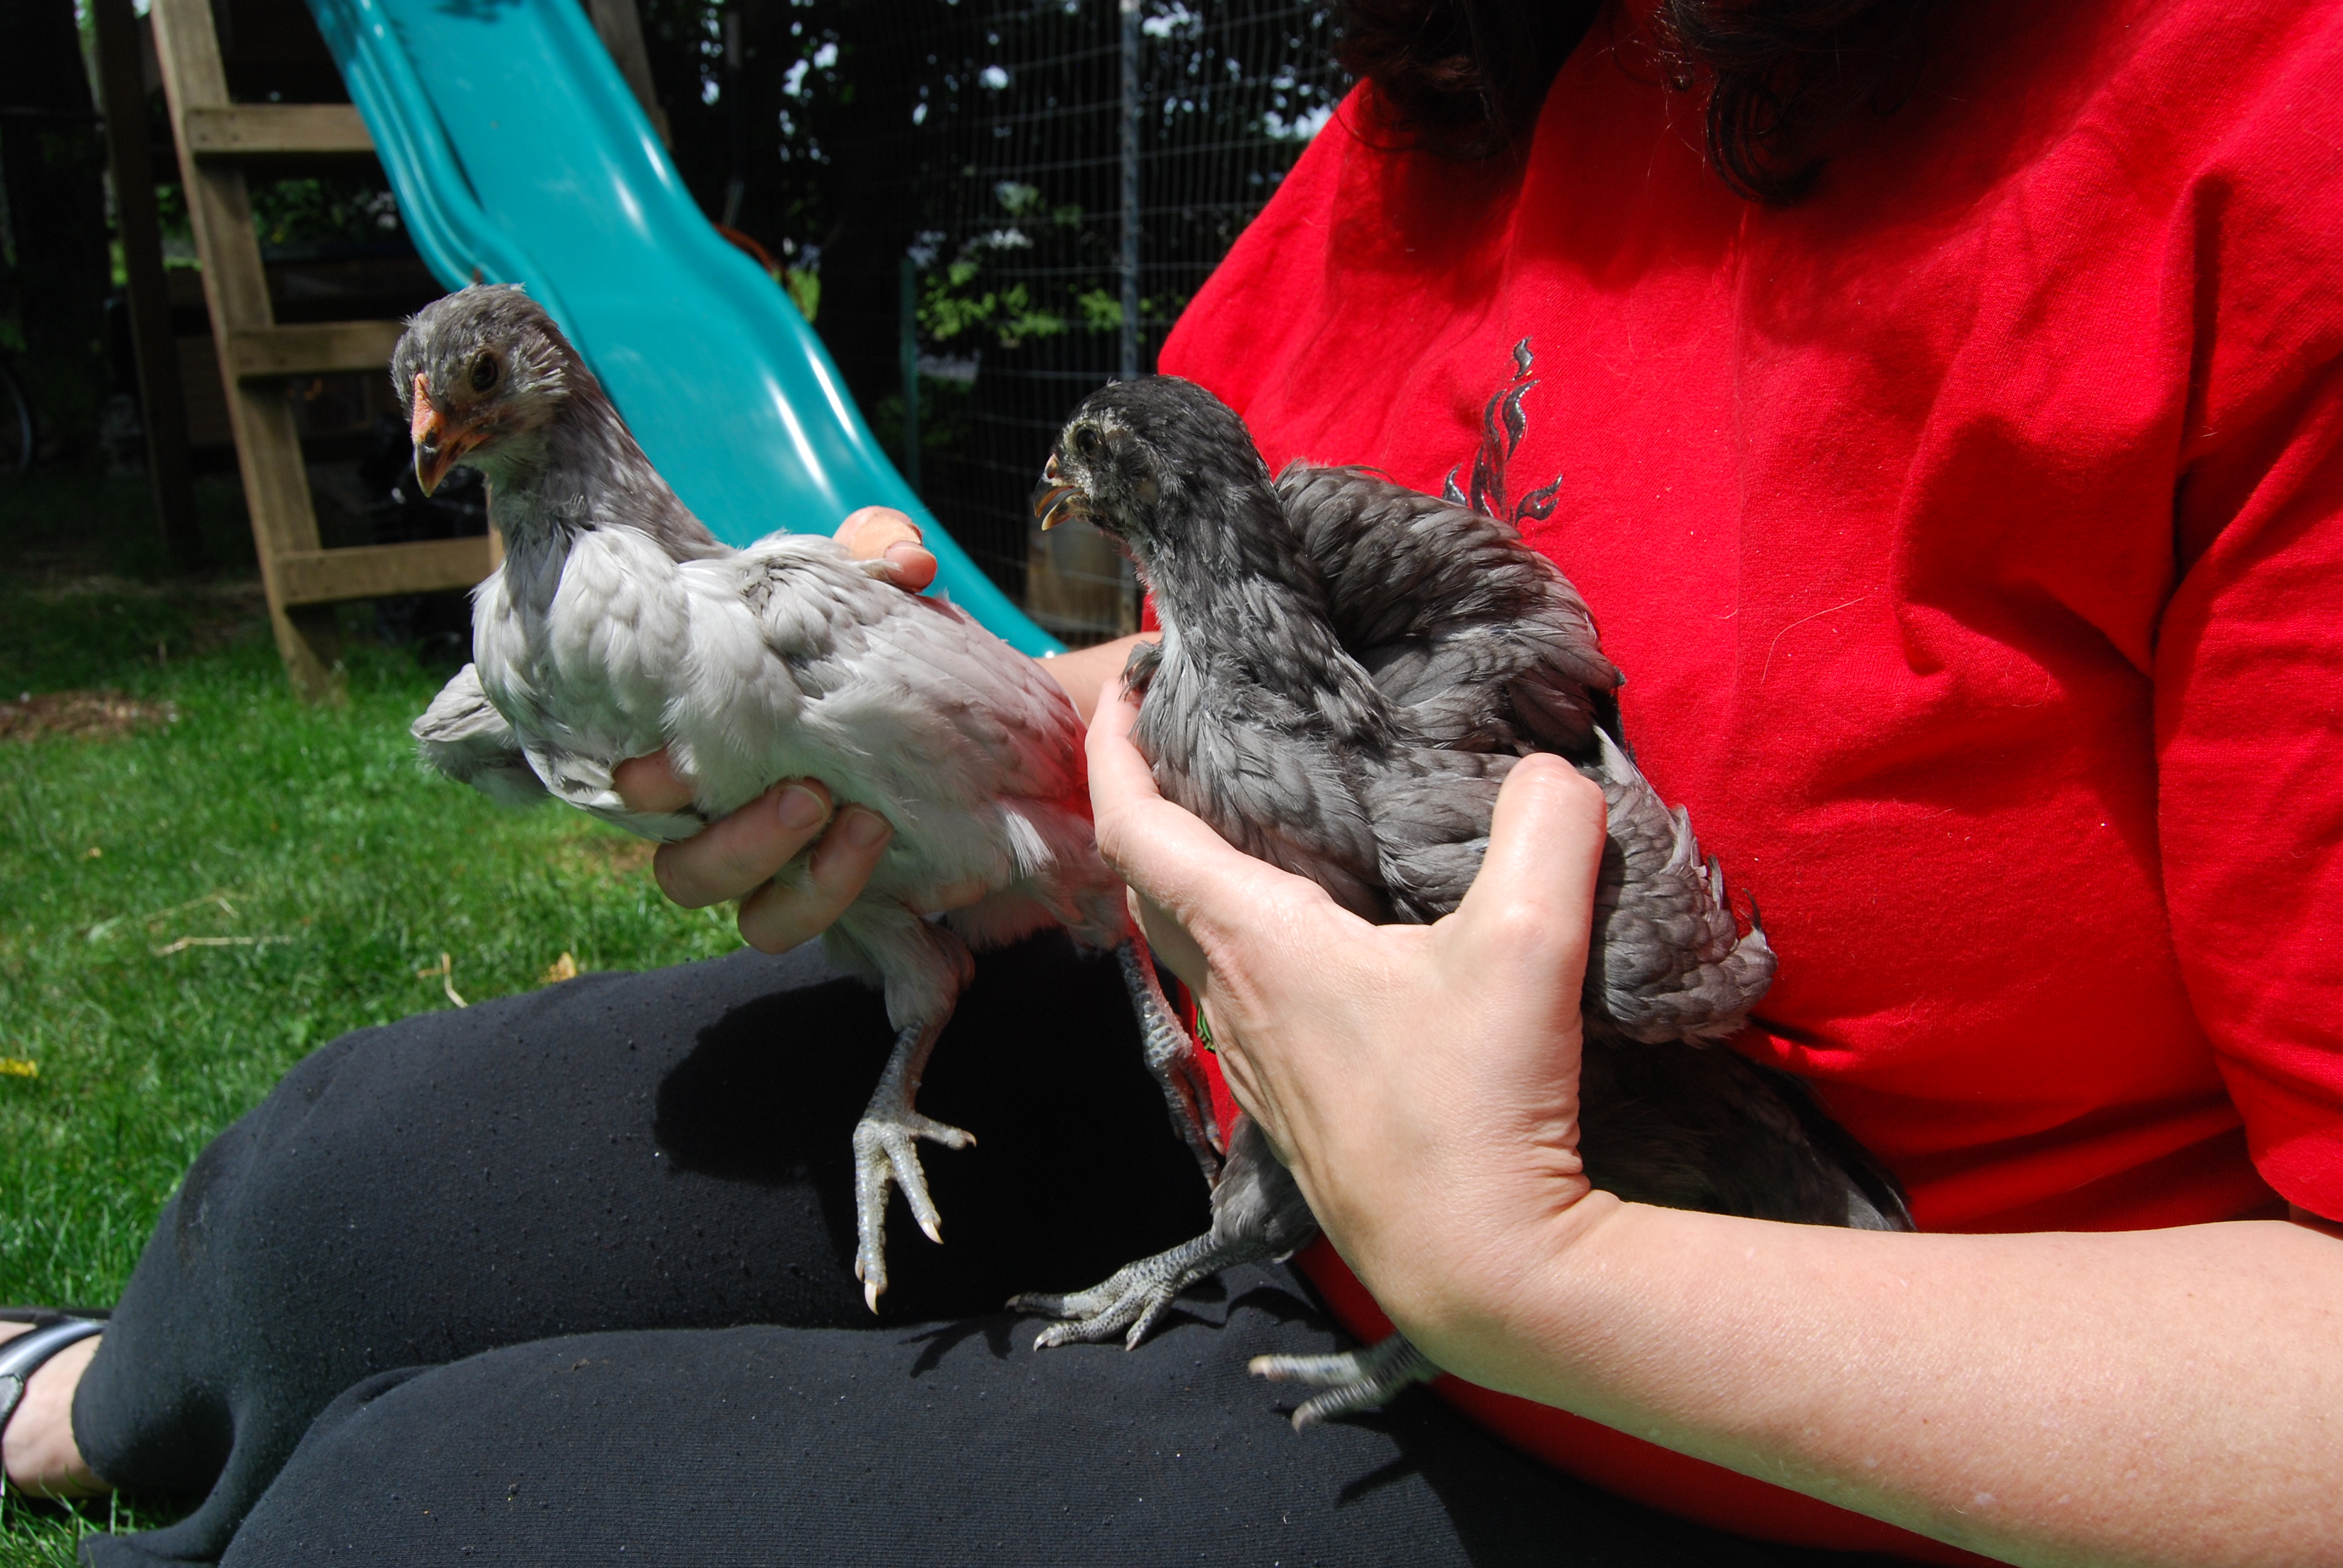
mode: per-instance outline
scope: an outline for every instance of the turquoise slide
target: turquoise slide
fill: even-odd
[[[936,587],[1019,649],[1036,656],[1060,648],[986,578],[927,511],[868,432],[822,345],[781,289],[705,220],[577,0],[309,0],[322,32],[376,144],[415,244],[439,280],[453,289],[474,278],[521,284],[554,315],[595,369],[658,469],[717,535],[738,546],[779,528],[829,533],[851,509],[872,503],[897,507],[919,520],[941,566]]]

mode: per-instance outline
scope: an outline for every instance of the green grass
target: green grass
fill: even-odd
[[[585,970],[649,967],[731,950],[739,944],[726,911],[684,912],[659,898],[647,873],[648,846],[560,808],[513,814],[418,769],[405,728],[447,675],[399,649],[358,646],[349,656],[347,705],[306,709],[290,697],[250,583],[174,584],[12,569],[0,559],[0,694],[102,688],[176,706],[176,722],[116,739],[0,742],[0,1056],[36,1065],[37,1077],[0,1073],[0,1302],[108,1302],[119,1292],[161,1205],[195,1154],[309,1050],[348,1030],[450,1005],[440,979],[416,976],[451,954],[454,987],[469,1001],[532,989],[565,950]],[[61,1509],[0,1504],[0,1566],[70,1562],[79,1525]],[[181,938],[237,940],[159,953]]]

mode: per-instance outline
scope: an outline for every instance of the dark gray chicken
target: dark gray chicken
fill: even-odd
[[[1604,788],[1610,817],[1585,985],[1582,1152],[1593,1183],[1634,1201],[1786,1221],[1901,1231],[1912,1223],[1893,1179],[1825,1116],[1796,1081],[1704,1043],[1735,1032],[1771,981],[1775,960],[1760,928],[1739,932],[1715,862],[1702,859],[1685,813],[1668,811],[1617,742],[1616,670],[1603,654],[1587,608],[1557,569],[1503,523],[1353,469],[1290,468],[1274,485],[1239,418],[1203,389],[1172,377],[1111,385],[1087,400],[1066,427],[1034,499],[1046,525],[1083,515],[1124,545],[1153,595],[1164,638],[1134,654],[1127,678],[1145,694],[1133,736],[1165,796],[1201,816],[1233,845],[1315,881],[1354,914],[1377,922],[1431,921],[1456,908],[1479,869],[1497,789],[1520,754],[1557,751]],[[1012,1304],[1065,1320],[1042,1332],[1036,1348],[1120,1335],[1135,1347],[1189,1283],[1235,1263],[1287,1255],[1317,1233],[1299,1191],[1248,1118],[1232,1128],[1211,1232],[1075,1295],[1025,1295]],[[1295,1412],[1297,1425],[1374,1405],[1438,1369],[1397,1336],[1364,1352],[1327,1358],[1264,1358],[1254,1370],[1324,1387]]]
[[[718,542],[656,474],[588,369],[544,311],[517,288],[472,286],[435,303],[414,317],[393,358],[394,383],[411,417],[417,476],[427,492],[458,460],[483,471],[506,558],[475,594],[475,656],[414,727],[426,759],[443,771],[508,801],[546,791],[649,838],[681,839],[789,778],[820,779],[837,802],[877,810],[895,831],[866,889],[823,936],[833,960],[882,987],[897,1044],[855,1136],[859,1273],[873,1311],[886,1284],[883,1227],[890,1182],[900,1185],[924,1231],[941,1240],[916,1151],[921,1139],[962,1148],[972,1137],[918,1113],[913,1104],[926,1060],[971,973],[971,953],[1056,922],[1086,947],[1115,950],[1173,1120],[1209,1175],[1215,1167],[1202,1079],[1092,837],[1079,717],[1051,678],[950,604],[902,592],[828,538],[778,533],[739,551]],[[694,809],[665,818],[630,813],[612,786],[617,765],[663,748],[695,789]]]

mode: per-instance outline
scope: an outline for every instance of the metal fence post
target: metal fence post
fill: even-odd
[[[921,493],[920,473],[919,347],[917,325],[917,268],[913,258],[907,254],[901,257],[900,272],[900,352],[903,405],[901,471],[907,483],[915,494]]]
[[[1120,0],[1121,110],[1120,131],[1121,216],[1121,219],[1119,266],[1121,289],[1120,379],[1135,379],[1139,373],[1139,278],[1141,237],[1139,152],[1141,0]]]
[[[1039,534],[1030,508],[1033,476],[1074,402],[1101,384],[1153,371],[1166,332],[1332,114],[1348,84],[1327,47],[1335,29],[1333,0],[987,0],[929,5],[905,51],[904,227],[918,237],[923,496],[1041,625],[1076,647],[1135,628],[1133,579],[1121,554],[1082,529]]]

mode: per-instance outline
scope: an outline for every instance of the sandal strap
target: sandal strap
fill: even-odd
[[[105,1332],[105,1322],[69,1317],[35,1329],[0,1343],[0,1432],[4,1430],[21,1402],[29,1378],[45,1363],[65,1347]]]

